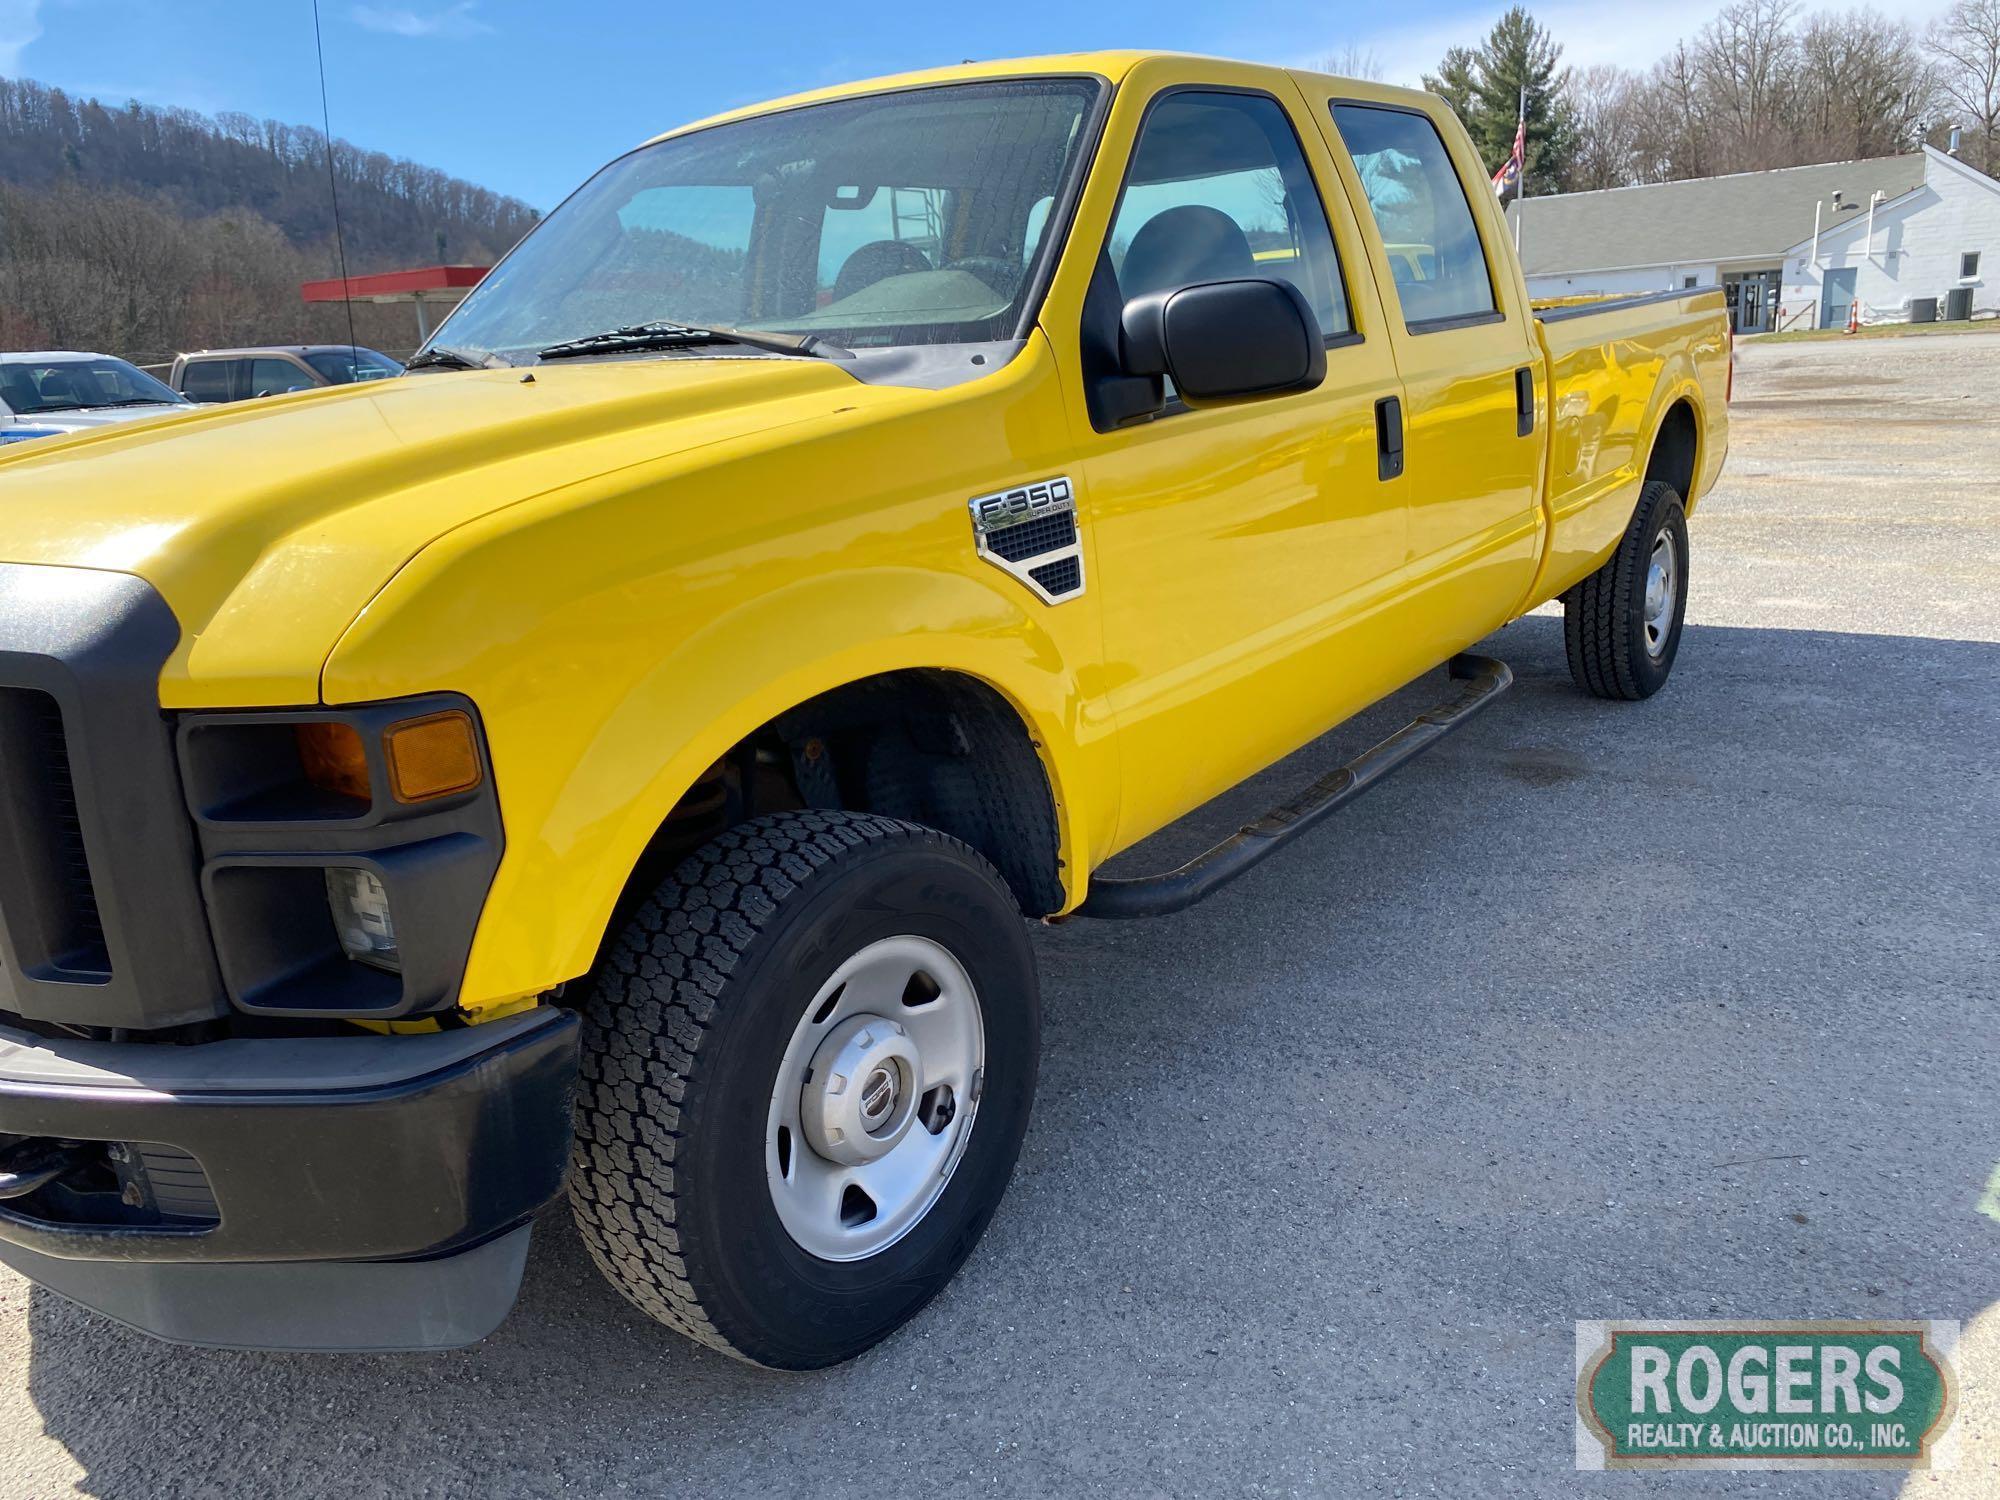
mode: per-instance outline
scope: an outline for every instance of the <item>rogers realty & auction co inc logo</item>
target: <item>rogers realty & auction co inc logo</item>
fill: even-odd
[[[1854,1322],[1590,1321],[1577,1323],[1576,1467],[1580,1469],[1675,1468],[1812,1469],[1954,1467],[1957,1321],[1927,1320]]]

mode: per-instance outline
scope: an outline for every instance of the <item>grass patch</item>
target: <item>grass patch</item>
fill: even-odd
[[[1794,330],[1776,333],[1744,336],[1746,341],[1760,344],[1836,340],[1847,338],[1891,338],[1978,333],[2000,333],[2000,318],[1987,318],[1971,321],[1940,321],[1927,324],[1900,323],[1865,326],[1850,335],[1843,329]]]

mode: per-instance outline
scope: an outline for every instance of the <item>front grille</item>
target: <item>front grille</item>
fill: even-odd
[[[82,828],[67,738],[60,707],[50,694],[32,688],[0,687],[0,764],[6,767],[15,858],[33,880],[39,908],[34,926],[40,941],[22,957],[29,973],[39,978],[97,981],[109,976],[112,969]]]
[[[1048,515],[988,533],[985,543],[991,552],[1011,562],[1015,562],[1072,545],[1077,541],[1076,521],[1074,512]]]
[[[0,562],[0,1011],[34,1024],[151,1033],[213,1020],[227,1013],[201,899],[200,864],[175,756],[171,725],[159,702],[159,674],[180,640],[180,627],[158,591],[136,576],[89,569]]]
[[[59,705],[46,693],[31,693],[35,736],[49,801],[48,814],[55,842],[60,904],[72,936],[64,956],[63,967],[108,974],[110,962],[83,836],[68,748]]]

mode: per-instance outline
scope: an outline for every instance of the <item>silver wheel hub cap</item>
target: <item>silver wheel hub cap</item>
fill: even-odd
[[[1656,658],[1662,654],[1673,626],[1678,590],[1678,566],[1675,545],[1670,534],[1662,533],[1656,540],[1649,559],[1644,600],[1644,625],[1646,650]]]
[[[945,947],[926,938],[901,935],[868,945],[839,966],[808,1003],[780,1062],[767,1114],[765,1148],[767,1183],[781,1223],[800,1247],[823,1260],[852,1261],[880,1253],[913,1229],[943,1194],[973,1129],[984,1078],[984,1030],[978,997],[966,970]]]
[[[921,1060],[903,1025],[873,1014],[851,1015],[818,1046],[803,1086],[801,1113],[806,1142],[817,1154],[839,1164],[856,1165],[881,1158],[897,1145],[913,1119]]]

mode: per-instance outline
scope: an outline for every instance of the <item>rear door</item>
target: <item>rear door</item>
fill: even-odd
[[[1366,205],[1380,234],[1373,248],[1405,396],[1405,453],[1409,485],[1408,592],[1431,659],[1440,659],[1509,618],[1530,586],[1542,537],[1540,500],[1543,458],[1541,357],[1518,273],[1500,239],[1505,229],[1469,140],[1457,123],[1395,98],[1351,98],[1335,92],[1336,81],[1303,77],[1351,194]]]

